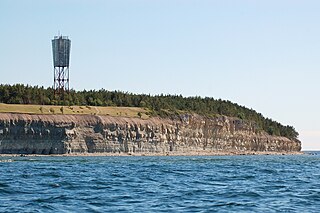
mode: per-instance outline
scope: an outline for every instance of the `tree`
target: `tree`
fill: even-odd
[[[49,111],[53,114],[55,114],[55,112],[54,108],[50,108]]]

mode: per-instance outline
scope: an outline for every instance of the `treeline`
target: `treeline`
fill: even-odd
[[[195,97],[184,97],[180,95],[157,95],[155,96],[143,94],[135,94],[118,91],[107,91],[103,89],[98,90],[80,91],[71,90],[65,97],[55,97],[52,88],[47,88],[35,86],[27,86],[20,84],[14,85],[0,85],[0,102],[10,104],[29,104],[52,105],[76,105],[99,106],[139,107],[148,108],[153,115],[158,115],[163,117],[184,112],[193,112],[199,114],[208,116],[221,115],[236,117],[254,122],[257,128],[265,131],[271,135],[282,136],[297,140],[298,134],[292,126],[285,126],[268,118],[264,118],[263,115],[253,110],[228,101],[206,97],[207,98]]]

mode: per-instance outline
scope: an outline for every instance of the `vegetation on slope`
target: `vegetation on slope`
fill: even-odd
[[[49,105],[58,105],[71,106],[75,105],[92,106],[134,107],[139,107],[148,109],[151,113],[151,115],[156,115],[164,117],[184,112],[196,113],[202,115],[210,116],[219,115],[225,115],[251,121],[255,123],[258,129],[264,130],[271,135],[282,136],[297,140],[298,134],[292,126],[285,126],[268,118],[263,117],[263,115],[253,110],[228,101],[206,97],[207,98],[195,97],[184,97],[180,95],[163,95],[163,94],[154,96],[143,94],[135,94],[118,91],[107,91],[103,89],[98,91],[92,90],[77,91],[71,90],[69,94],[64,97],[64,100],[54,97],[52,88],[47,88],[35,86],[34,87],[18,84],[14,85],[0,85],[0,103],[13,104],[26,104]]]

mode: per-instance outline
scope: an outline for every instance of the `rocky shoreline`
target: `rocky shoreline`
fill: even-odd
[[[0,113],[0,154],[45,155],[91,156],[136,156],[197,155],[227,155],[264,154],[298,154],[301,150],[301,142],[278,136],[271,136],[260,130],[252,123],[235,118],[220,116],[210,118],[193,114],[185,114],[173,119],[154,118],[144,119],[137,118],[89,115],[40,115]]]
[[[138,157],[147,156],[145,157],[166,156],[242,156],[263,155],[280,155],[278,156],[285,155],[305,155],[305,153],[301,151],[299,152],[204,152],[182,153],[175,152],[159,153],[106,153],[108,152],[102,153],[82,153],[60,154],[43,155],[35,154],[0,154],[0,157],[49,157],[47,156],[54,157],[114,157],[112,156],[119,157],[123,157],[127,156]]]

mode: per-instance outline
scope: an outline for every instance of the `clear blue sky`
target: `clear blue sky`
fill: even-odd
[[[51,40],[59,32],[70,37],[72,41],[70,75],[72,88],[79,90],[104,88],[108,90],[116,90],[152,94],[181,94],[185,96],[206,96],[224,99],[252,108],[266,116],[285,124],[293,125],[299,133],[305,150],[316,149],[320,150],[320,34],[320,1],[300,0],[219,0],[103,0],[0,0],[0,60],[1,64],[0,83],[5,84],[19,83],[49,87],[53,85],[53,76]]]

